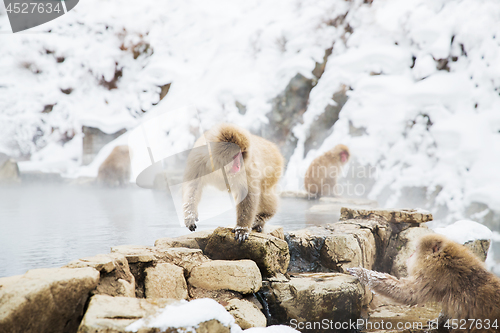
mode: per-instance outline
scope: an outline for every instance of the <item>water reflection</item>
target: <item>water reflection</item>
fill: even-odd
[[[109,252],[111,246],[131,244],[153,245],[155,240],[162,237],[175,237],[191,233],[187,228],[180,226],[171,197],[167,193],[144,189],[134,186],[124,189],[106,189],[90,186],[72,186],[60,184],[35,184],[0,188],[0,266],[0,277],[26,273],[28,269],[48,267],[58,267],[78,258]],[[285,230],[296,230],[318,223],[318,220],[305,215],[307,211],[313,203],[298,199],[283,199],[278,214],[268,223],[285,226]],[[202,222],[198,226],[198,230],[210,229],[219,226],[235,225],[235,209]],[[333,222],[330,218],[323,221]]]

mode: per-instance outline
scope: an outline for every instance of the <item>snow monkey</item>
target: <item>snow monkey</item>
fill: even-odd
[[[231,189],[231,193],[236,203],[237,220],[234,230],[236,240],[242,242],[248,238],[251,229],[261,232],[266,221],[277,212],[278,198],[276,191],[276,186],[282,173],[283,165],[283,158],[276,145],[243,129],[231,124],[222,124],[212,128],[196,141],[194,148],[189,154],[183,182],[183,204],[185,225],[193,232],[196,228],[196,221],[198,221],[198,212],[197,208],[201,197],[203,186],[212,185],[221,190]],[[209,146],[203,146],[208,142]],[[223,167],[224,172],[220,172]]]
[[[429,234],[419,239],[416,250],[407,261],[409,277],[398,279],[388,274],[380,273],[357,267],[347,270],[353,275],[359,278],[362,283],[367,285],[374,291],[380,294],[409,305],[422,304],[429,302],[439,302],[442,306],[442,310],[439,320],[441,324],[446,324],[446,320],[454,332],[498,332],[497,328],[492,327],[497,319],[496,324],[500,325],[500,279],[485,269],[483,263],[465,247],[437,234]],[[460,329],[453,330],[451,323],[458,322]],[[477,321],[470,327],[471,323],[469,319]],[[466,321],[466,325],[460,327]],[[481,320],[480,326],[478,320]]]
[[[130,162],[129,147],[125,145],[115,147],[99,168],[98,173],[97,179],[99,184],[104,185],[110,187],[114,187],[123,186],[129,183],[130,176]]]
[[[305,175],[304,182],[305,188],[311,197],[318,198],[321,196],[335,196],[336,194],[335,188],[337,183],[338,176],[340,175],[341,169],[349,160],[350,154],[348,147],[342,144],[341,143],[322,155],[314,159],[308,169]]]

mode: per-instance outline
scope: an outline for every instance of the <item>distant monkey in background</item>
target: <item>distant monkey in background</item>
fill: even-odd
[[[235,231],[235,239],[241,242],[247,239],[252,228],[260,233],[266,221],[276,213],[278,204],[278,196],[276,192],[276,186],[282,173],[283,159],[276,145],[241,128],[230,124],[221,124],[211,129],[196,141],[195,146],[188,157],[183,184],[183,204],[185,225],[193,232],[196,228],[196,223],[198,219],[198,205],[200,201],[203,188],[207,185],[212,185],[219,189],[226,191],[228,182],[236,204],[237,217]],[[201,149],[200,148],[208,142],[210,150]],[[224,167],[226,180],[221,172],[213,172],[219,170]]]
[[[373,291],[407,305],[424,304],[428,302],[438,302],[442,304],[442,311],[439,319],[440,327],[448,320],[458,320],[458,325],[466,321],[465,329],[450,330],[454,332],[498,332],[497,328],[491,327],[496,319],[500,326],[500,279],[488,271],[480,260],[464,246],[456,243],[438,234],[424,235],[419,241],[416,250],[407,262],[409,277],[398,279],[388,274],[376,272],[359,267],[348,269],[349,273],[359,278],[362,283],[369,286]],[[481,328],[474,326],[469,330],[470,320],[481,320]],[[486,320],[490,321],[490,330],[485,326]]]
[[[350,160],[350,153],[348,147],[342,144],[341,143],[322,155],[314,159],[307,170],[304,180],[305,190],[309,193],[310,197],[317,198],[324,196],[337,196],[336,190],[337,180],[341,172],[342,167]]]
[[[123,186],[129,183],[130,177],[130,160],[129,147],[125,145],[115,147],[99,168],[97,179],[98,180],[98,184],[110,187],[114,187]]]

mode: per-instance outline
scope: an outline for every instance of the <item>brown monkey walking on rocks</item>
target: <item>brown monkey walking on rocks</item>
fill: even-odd
[[[235,231],[235,239],[241,242],[247,239],[251,229],[261,232],[265,222],[276,213],[278,204],[278,196],[276,192],[276,186],[282,173],[283,159],[276,145],[243,129],[231,124],[221,124],[208,131],[196,141],[195,146],[188,156],[183,185],[183,204],[185,225],[193,232],[196,228],[196,221],[198,221],[198,212],[197,208],[201,197],[203,186],[212,185],[221,190],[227,190],[228,184],[236,204],[237,218]],[[208,149],[202,147],[208,142]],[[221,171],[221,167],[225,170],[224,175]]]
[[[341,143],[322,155],[314,159],[306,172],[304,180],[305,189],[309,194],[312,197],[318,198],[322,196],[334,196],[337,194],[335,190],[337,183],[337,179],[341,172],[341,168],[349,161],[350,155],[349,148]]]
[[[398,279],[388,274],[380,273],[358,267],[348,269],[349,273],[359,278],[362,283],[368,285],[373,291],[407,305],[423,304],[430,302],[438,302],[442,304],[442,311],[439,319],[440,327],[449,319],[448,324],[452,329],[452,320],[458,323],[459,327],[465,322],[464,328],[452,330],[452,332],[498,332],[498,328],[493,327],[496,319],[496,324],[500,326],[500,278],[487,271],[482,262],[465,247],[437,234],[424,235],[419,241],[415,253],[407,260],[409,277]],[[472,326],[470,320],[476,321]],[[489,322],[489,327],[485,326],[486,322]]]
[[[115,147],[99,168],[98,173],[97,180],[100,185],[104,185],[110,187],[114,187],[123,186],[129,183],[130,177],[130,162],[129,147],[125,145]]]

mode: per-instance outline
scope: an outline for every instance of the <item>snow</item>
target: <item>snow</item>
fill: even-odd
[[[196,328],[199,324],[213,319],[217,320],[223,325],[231,328],[231,333],[238,333],[242,332],[241,328],[236,324],[232,315],[221,305],[213,299],[206,298],[202,299],[196,299],[188,302],[183,300],[175,304],[166,306],[155,315],[138,320],[126,327],[126,331],[136,332],[140,329],[145,327],[152,328],[157,328],[164,330],[171,328],[185,328],[189,331],[190,328]],[[264,328],[253,328],[245,330],[244,332],[255,333],[292,333],[298,331],[287,326],[281,325],[277,325]]]
[[[482,240],[493,240],[493,234],[491,230],[487,227],[481,224],[474,221],[468,220],[461,220],[456,222],[445,227],[440,227],[432,229],[437,233],[443,235],[452,240],[458,243],[463,244],[469,241],[472,241],[477,239]]]
[[[136,332],[142,327],[159,328],[165,330],[170,327],[177,328],[185,327],[183,328],[195,327],[200,323],[214,319],[218,320],[221,324],[227,327],[235,326],[235,319],[226,311],[224,307],[214,300],[206,298],[193,300],[189,302],[185,301],[181,301],[175,304],[167,306],[154,316],[141,319],[127,326],[126,330]]]

